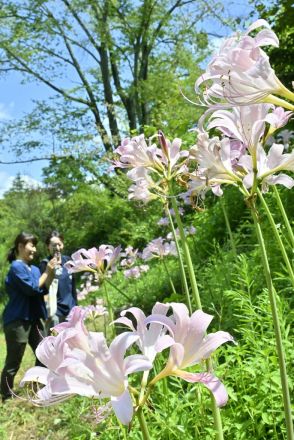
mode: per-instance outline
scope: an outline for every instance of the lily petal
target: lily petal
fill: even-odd
[[[226,405],[228,399],[228,395],[224,385],[217,377],[209,373],[192,373],[180,370],[177,370],[174,374],[180,377],[186,381],[191,383],[200,382],[211,391],[216,401],[218,407]]]
[[[112,406],[117,418],[121,421],[122,424],[127,425],[129,424],[132,419],[133,415],[133,407],[132,400],[130,394],[128,390],[126,390],[123,394],[117,397],[113,396],[111,398],[111,402]]]

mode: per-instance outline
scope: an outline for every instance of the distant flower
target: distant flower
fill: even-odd
[[[84,300],[89,293],[97,291],[99,288],[98,281],[94,279],[93,275],[91,274],[89,275],[87,275],[84,279],[86,280],[80,285],[80,289],[77,289],[77,298],[79,301]],[[95,281],[95,284],[91,284],[94,283]]]
[[[256,20],[249,28],[245,34],[238,33],[225,40],[220,49],[218,54],[214,56],[207,68],[206,73],[201,76],[196,83],[196,90],[203,82],[207,87],[204,93],[204,98],[207,105],[217,106],[218,104],[239,105],[246,105],[261,102],[266,102],[272,93],[285,96],[290,92],[280,82],[270,64],[268,55],[260,47],[270,45],[275,47],[279,47],[279,41],[275,33],[269,29],[269,24],[264,20]],[[263,29],[254,36],[249,35],[252,31],[263,26]],[[208,86],[211,81],[212,85]]]
[[[208,359],[217,348],[224,343],[233,340],[232,336],[228,332],[219,331],[206,335],[206,331],[213,317],[199,310],[195,311],[190,318],[187,307],[183,304],[179,303],[170,303],[174,315],[168,317],[159,313],[153,313],[145,320],[145,324],[157,323],[165,326],[174,342],[173,345],[165,344],[171,348],[169,358],[165,367],[151,382],[155,383],[162,378],[171,375],[180,377],[188,382],[200,382],[212,392],[218,406],[222,406],[226,404],[228,397],[225,387],[219,379],[209,372],[193,373],[184,369],[201,363],[203,360]]]
[[[145,264],[139,266],[140,270],[140,271],[144,273],[145,271],[145,273],[149,270],[149,266]]]
[[[128,246],[125,250],[126,251],[121,252],[121,257],[126,257],[122,259],[120,263],[120,266],[125,267],[129,267],[133,266],[136,260],[139,255],[139,251],[138,249],[134,249],[132,246]]]
[[[190,226],[185,228],[184,229],[185,236],[194,235],[196,232],[196,228],[194,226]],[[175,230],[176,238],[180,239],[180,233],[179,228],[176,228]],[[171,232],[167,234],[166,238],[169,240],[171,240],[173,237],[173,233]]]
[[[126,270],[123,272],[125,277],[128,278],[138,278],[140,277],[142,273],[146,273],[149,269],[149,266],[147,265],[142,265],[138,266],[135,266],[131,268]]]
[[[120,256],[121,247],[119,246],[115,248],[109,245],[102,245],[97,248],[94,247],[88,250],[84,249],[81,249],[73,254],[72,255],[72,260],[68,261],[65,266],[70,273],[85,271],[95,272],[99,275],[107,274],[107,272],[114,272],[116,268],[115,266]]]
[[[190,226],[189,227],[185,229],[187,235],[195,235],[197,231],[196,228],[192,225]]]
[[[98,304],[94,305],[89,305],[84,307],[84,308],[86,311],[86,318],[94,319],[98,317],[99,316],[103,316],[108,314],[108,312],[106,308],[101,304]]]
[[[168,226],[169,224],[169,219],[166,217],[164,217],[160,219],[157,223],[157,225],[162,226]]]
[[[168,255],[170,255],[177,256],[177,252],[175,243],[173,241],[171,242],[167,242],[161,237],[158,238],[153,240],[146,246],[142,253],[142,259],[145,260],[149,260],[155,257],[163,258],[164,257]]]
[[[126,270],[123,272],[125,277],[128,278],[139,278],[141,274],[140,270],[138,266],[135,266],[131,268]]]

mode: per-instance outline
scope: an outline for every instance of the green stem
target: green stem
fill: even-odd
[[[165,260],[164,262],[164,257],[162,258],[161,259],[162,262],[168,277],[173,293],[176,295],[177,293],[176,291],[172,280],[167,266]]]
[[[230,240],[232,250],[236,259],[237,259],[237,252],[235,243],[230,225],[230,224],[226,209],[225,204],[223,201],[222,197],[221,196],[220,201],[221,206],[224,216],[226,225]]]
[[[174,197],[172,197],[171,200],[179,230],[183,249],[187,265],[190,280],[193,294],[194,300],[198,309],[202,309],[200,297],[194,270],[189,248],[187,243],[183,226],[180,216],[176,201]],[[216,440],[223,440],[223,434],[222,423],[221,419],[220,410],[217,406],[214,396],[211,394],[212,409],[214,422],[214,427],[216,435]],[[208,371],[211,371],[209,364],[208,366]]]
[[[107,287],[105,283],[103,283],[104,285],[105,297],[106,299],[109,316],[109,320],[111,324],[112,321],[113,323],[114,317],[112,306],[108,293]],[[116,336],[115,331],[115,326],[113,325],[109,327],[111,327],[111,332],[113,337],[115,337]]]
[[[292,111],[294,110],[294,105],[289,103],[283,99],[279,98],[276,96],[272,95],[268,95],[268,97],[263,100],[263,102],[268,103],[274,104],[274,105],[282,107]],[[280,93],[281,96],[286,96],[281,94],[283,93]],[[289,96],[286,97],[289,98]]]
[[[149,433],[148,428],[145,417],[144,418],[143,409],[140,407],[139,407],[136,414],[138,418],[140,425],[143,439],[146,440],[151,440],[150,434]]]
[[[192,314],[192,309],[189,290],[185,271],[184,264],[181,251],[175,229],[172,217],[168,208],[167,207],[167,212],[169,219],[172,231],[172,232],[176,246],[179,260],[180,272],[183,285],[186,296],[186,300],[187,304],[190,314]]]
[[[144,371],[141,383],[141,390],[140,392],[138,404],[141,406],[142,406],[141,404],[144,400],[144,395],[147,383],[148,382],[149,370],[145,371]]]
[[[283,243],[279,233],[276,226],[275,222],[267,204],[260,190],[258,189],[257,188],[257,192],[263,206],[265,210],[273,232],[280,249],[281,252],[289,274],[293,286],[294,288],[294,275],[293,270],[286,251]]]
[[[176,219],[180,234],[181,242],[186,262],[190,280],[193,296],[197,309],[202,309],[200,297],[196,279],[194,271],[193,265],[186,238],[182,222],[180,216],[176,201],[173,196],[171,199],[173,209],[174,209]]]
[[[124,297],[131,303],[132,302],[131,298],[126,295],[123,291],[114,284],[107,278],[103,279],[115,289]]]
[[[273,321],[277,352],[278,356],[281,380],[286,427],[288,440],[294,440],[294,437],[292,421],[290,397],[287,374],[285,358],[283,347],[282,338],[278,314],[276,302],[276,293],[272,281],[268,259],[262,232],[257,214],[254,205],[251,210],[256,230],[258,240],[261,252],[262,260],[268,291],[270,302]]]
[[[293,249],[294,247],[294,236],[293,231],[291,226],[287,215],[285,210],[281,199],[279,193],[278,188],[277,190],[276,185],[273,185],[274,189],[274,191],[278,206],[280,210],[286,226],[291,243]]]
[[[127,440],[126,428],[123,424],[118,421],[119,425],[121,429],[122,435],[123,433],[123,439],[126,440]]]

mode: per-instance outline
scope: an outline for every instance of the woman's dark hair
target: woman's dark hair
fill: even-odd
[[[63,235],[56,230],[53,231],[49,234],[48,235],[45,241],[46,245],[49,246],[51,238],[55,237],[60,238],[60,241],[61,239],[62,243],[64,243],[64,239]]]
[[[33,243],[36,247],[38,241],[36,237],[32,234],[24,232],[20,232],[22,233],[18,234],[14,242],[14,246],[10,249],[7,258],[10,264],[11,263],[17,258],[18,248],[19,244],[23,244],[24,246],[29,242]]]

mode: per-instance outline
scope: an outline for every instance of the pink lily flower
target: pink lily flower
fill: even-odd
[[[173,315],[169,317],[159,314],[152,314],[145,320],[145,324],[157,323],[165,326],[174,342],[170,347],[170,354],[165,368],[150,382],[155,384],[158,380],[171,375],[180,377],[188,382],[200,382],[212,392],[218,406],[224,406],[228,399],[228,395],[224,386],[219,379],[209,372],[195,373],[185,371],[183,369],[199,364],[204,360],[209,358],[214,351],[221,345],[226,342],[233,341],[233,337],[229,333],[221,331],[211,334],[205,335],[207,329],[213,317],[199,310],[195,311],[190,318],[187,307],[183,304],[179,303],[170,303],[173,310]],[[170,345],[166,344],[167,348]]]
[[[129,190],[129,199],[141,200],[146,203],[151,200],[165,195],[167,190],[167,182],[176,177],[188,171],[186,163],[188,155],[188,151],[180,151],[182,140],[177,138],[171,142],[165,138],[161,131],[158,136],[161,148],[159,148],[154,144],[148,146],[143,134],[139,136],[124,141],[121,146],[114,151],[120,155],[120,160],[115,162],[116,167],[130,168],[127,175],[134,183]]]
[[[123,272],[125,277],[128,278],[134,278],[136,279],[140,277],[141,276],[141,272],[139,266],[135,266],[131,268],[126,270]]]
[[[293,114],[294,113],[290,111],[286,111],[281,107],[276,107],[273,112],[268,114],[265,119],[266,123],[267,121],[271,126],[271,133],[276,130],[286,125]]]
[[[101,275],[110,271],[115,272],[115,265],[120,256],[121,247],[119,246],[115,248],[109,245],[101,245],[98,249],[94,247],[88,250],[85,249],[81,249],[73,254],[72,255],[72,260],[68,261],[65,266],[70,273],[85,271],[95,272]]]
[[[114,321],[115,324],[122,324],[128,327],[132,331],[130,333],[138,336],[137,344],[142,353],[152,362],[153,362],[157,354],[165,348],[169,347],[174,341],[170,336],[166,335],[166,329],[162,324],[152,323],[147,328],[146,323],[146,316],[142,310],[136,307],[133,307],[121,312],[121,317]],[[157,302],[152,309],[152,314],[165,316],[170,306]],[[126,317],[127,314],[132,314],[136,321],[136,327],[134,326],[133,321]]]
[[[257,149],[257,179],[261,182],[263,191],[267,191],[268,185],[280,184],[290,189],[294,186],[294,179],[291,177],[283,173],[276,175],[275,174],[283,170],[288,171],[294,171],[294,151],[283,154],[284,149],[284,145],[278,144],[273,144],[267,155],[264,149],[260,145]],[[244,155],[239,162],[247,172],[247,174],[242,182],[246,188],[252,188],[254,177],[252,157],[248,155]]]
[[[189,153],[185,150],[181,151],[180,148],[181,148],[182,140],[178,138],[176,138],[171,142],[165,137],[162,131],[159,131],[158,134],[159,141],[161,145],[162,153],[162,162],[168,167],[172,170],[176,168],[178,162],[183,158],[188,157]]]
[[[218,110],[212,113],[207,129],[217,128],[225,135],[242,143],[243,147],[239,153],[244,153],[246,147],[251,151],[256,149],[260,139],[264,135],[266,118],[270,115],[268,113],[271,106],[268,104],[256,104],[242,107],[235,107],[229,110]]]
[[[125,357],[126,350],[138,340],[139,336],[129,333],[122,333],[114,339],[108,349],[104,334],[91,332],[83,335],[87,337],[83,349],[75,344],[79,331],[68,326],[61,331],[56,337],[51,336],[44,339],[37,349],[37,357],[49,368],[35,367],[27,371],[20,385],[23,385],[29,381],[38,381],[46,386],[38,391],[32,402],[37,405],[44,406],[55,404],[75,394],[91,397],[104,398],[110,398],[111,405],[118,419],[124,424],[129,424],[133,416],[133,405],[130,393],[128,389],[128,375],[132,373],[152,369],[152,364],[146,356],[140,355],[132,355]],[[76,321],[76,328],[80,325]]]
[[[199,132],[198,137],[197,144],[190,149],[190,155],[192,159],[197,160],[199,167],[196,171],[190,175],[191,179],[195,182],[196,189],[200,192],[208,185],[213,188],[217,187],[223,183],[235,184],[241,181],[242,174],[240,174],[240,170],[235,167],[236,152],[234,142],[227,138],[220,139],[217,137],[210,138],[206,132]],[[219,189],[215,192],[218,196]]]
[[[225,40],[218,53],[212,60],[208,66],[206,73],[199,78],[196,83],[196,92],[200,84],[212,81],[212,85],[205,90],[204,98],[208,105],[220,103],[226,103],[230,105],[246,105],[261,102],[265,102],[268,96],[272,94],[282,94],[286,89],[276,76],[274,71],[270,65],[269,59],[265,52],[260,47],[270,45],[275,47],[279,47],[279,41],[275,33],[269,29],[269,24],[264,20],[258,20],[252,24],[244,35],[237,34]],[[260,27],[264,28],[253,37],[249,36],[252,31]]]
[[[145,249],[143,249],[142,255],[142,259],[145,260],[149,260],[155,257],[163,258],[164,257],[168,255],[178,256],[177,255],[177,251],[176,247],[175,242],[171,241],[172,242],[164,242],[164,239],[161,237],[158,238],[153,240],[147,245]]]
[[[163,168],[161,161],[161,150],[157,148],[155,144],[147,145],[145,138],[143,134],[139,135],[130,139],[128,138],[123,140],[122,145],[117,148],[114,152],[120,155],[120,160],[115,163],[117,167],[126,168],[131,168],[142,167],[149,168],[155,170],[161,171]]]

